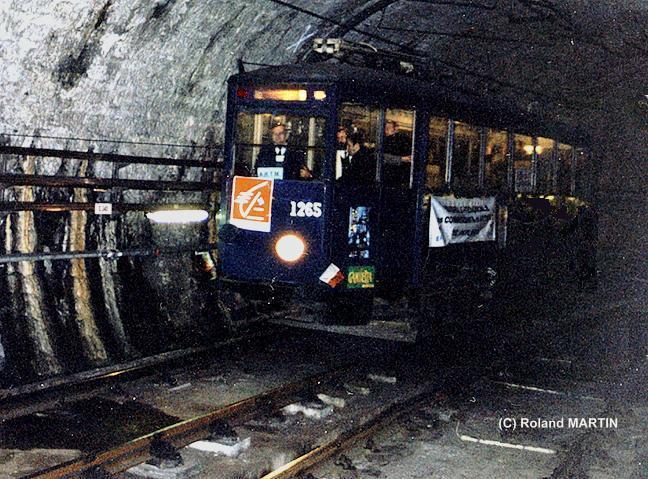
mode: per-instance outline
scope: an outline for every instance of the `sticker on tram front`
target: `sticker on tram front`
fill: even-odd
[[[284,171],[283,167],[257,167],[257,174],[259,178],[283,179],[283,175]]]
[[[370,217],[371,207],[363,206],[350,207],[349,212],[348,244],[349,248],[349,258],[359,258],[368,259],[370,256],[370,240],[371,236],[370,225]]]
[[[322,274],[319,278],[319,280],[325,283],[334,288],[344,279],[344,274],[340,270],[335,264],[331,263]]]
[[[372,266],[349,266],[347,278],[347,287],[351,289],[366,288],[374,288],[375,280],[375,268]]]
[[[273,184],[273,180],[260,178],[235,176],[233,179],[230,212],[230,223],[242,229],[264,232],[270,232],[271,228],[272,198]]]

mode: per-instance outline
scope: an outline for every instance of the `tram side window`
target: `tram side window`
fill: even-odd
[[[379,109],[355,103],[345,103],[340,106],[337,137],[338,141],[335,171],[336,179],[346,182],[359,183],[373,183],[377,180],[376,157],[375,151],[379,132]],[[362,144],[350,145],[347,137],[361,139]],[[359,148],[356,152],[352,148]]]
[[[446,170],[446,156],[448,128],[448,120],[443,118],[435,117],[431,117],[429,125],[429,134],[428,151],[426,167],[426,187],[436,189],[442,188],[445,182]]]
[[[475,189],[478,185],[479,160],[480,152],[480,138],[479,129],[466,123],[456,121],[455,125],[454,140],[452,160],[452,185],[460,189]]]
[[[507,185],[508,159],[507,151],[508,145],[508,135],[506,131],[502,131],[487,129],[486,134],[484,182],[487,191],[504,191]]]
[[[533,192],[533,179],[532,162],[534,146],[532,137],[524,135],[516,134],[514,138],[514,191],[518,193],[529,193]]]
[[[410,188],[410,175],[412,166],[413,146],[413,136],[415,117],[414,111],[395,109],[387,109],[385,113],[385,124],[383,142],[383,184],[387,186],[406,188]]]
[[[557,180],[558,188],[558,194],[568,196],[572,195],[572,155],[573,151],[572,146],[560,143],[558,149],[558,176]]]
[[[536,171],[536,192],[543,194],[553,192],[553,177],[554,173],[553,162],[554,141],[550,139],[538,137],[536,147],[537,160]]]
[[[286,114],[274,115],[270,113],[253,113],[243,112],[238,114],[235,136],[235,151],[234,174],[241,176],[254,176],[277,179],[292,180],[309,180],[321,178],[325,152],[324,143],[325,120],[321,118]]]

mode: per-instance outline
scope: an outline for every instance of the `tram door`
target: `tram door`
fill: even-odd
[[[407,282],[411,267],[411,238],[413,234],[413,196],[411,187],[414,116],[414,111],[393,109],[381,110],[377,107],[348,103],[341,106],[338,127],[338,148],[335,167],[336,185],[335,189],[336,221],[334,230],[338,236],[333,244],[346,243],[347,249],[337,252],[337,259],[350,271],[357,267],[372,268],[378,285],[386,291],[396,290]]]
[[[397,291],[407,284],[411,270],[412,240],[414,228],[413,220],[414,206],[412,187],[413,146],[415,119],[415,111],[403,109],[386,109],[385,113],[382,146],[380,209],[381,251],[381,262],[384,272],[384,285],[390,291]]]
[[[379,189],[378,184],[379,174],[377,148],[380,130],[379,126],[380,112],[378,108],[355,103],[343,103],[340,108],[338,123],[334,197],[334,214],[332,220],[332,261],[343,270],[346,278],[345,292],[352,295],[366,295],[373,292],[381,273],[379,250]]]

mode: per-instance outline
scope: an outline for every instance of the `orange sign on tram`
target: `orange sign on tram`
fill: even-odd
[[[240,228],[255,231],[270,232],[271,224],[273,180],[262,178],[234,176],[233,181],[230,212],[230,223]]]

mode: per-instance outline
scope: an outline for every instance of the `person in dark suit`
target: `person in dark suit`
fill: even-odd
[[[385,121],[385,124],[383,146],[383,150],[385,154],[406,158],[411,156],[412,146],[412,137],[407,133],[398,129],[398,122],[391,120]]]
[[[360,130],[349,134],[347,137],[347,156],[349,163],[340,180],[344,183],[358,185],[370,185],[375,182],[376,170],[376,160],[373,152],[364,146],[364,134]]]
[[[353,129],[342,124],[340,124],[337,130],[336,137],[337,141],[336,150],[335,178],[339,179],[348,168],[349,166],[348,154],[346,150],[346,147],[348,135]]]
[[[272,145],[262,145],[256,161],[257,175],[261,176],[258,169],[261,168],[282,168],[282,179],[289,180],[312,179],[312,174],[305,164],[305,156],[303,152],[297,150],[293,147],[288,146],[287,141],[287,133],[285,125],[281,124],[273,125],[271,130],[272,138]]]
[[[396,187],[404,186],[408,185],[411,165],[412,145],[412,137],[407,133],[398,129],[398,122],[389,119],[385,124],[383,144],[384,159],[383,168],[383,184],[387,186]]]

